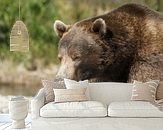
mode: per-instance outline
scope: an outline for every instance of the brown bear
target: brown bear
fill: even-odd
[[[67,78],[77,80],[83,80],[88,79],[91,81],[102,81],[125,82],[131,82],[132,80],[147,81],[145,80],[156,79],[163,80],[163,15],[160,13],[150,9],[144,6],[136,4],[126,4],[106,14],[91,18],[78,22],[73,25],[67,25],[57,19],[54,24],[54,29],[60,38],[59,45],[59,51],[58,56],[61,62],[61,65],[57,75],[58,78]]]

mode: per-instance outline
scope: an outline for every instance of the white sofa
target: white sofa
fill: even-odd
[[[32,127],[31,125],[32,130],[163,130],[163,112],[158,110],[156,107],[151,104],[147,102],[137,101],[130,101],[132,92],[132,84],[128,83],[117,83],[107,82],[104,82],[100,83],[90,83],[89,89],[90,91],[91,100],[98,101],[104,104],[104,106],[107,106],[106,109],[107,112],[106,115],[97,117],[73,117],[69,118],[63,117],[53,117],[53,113],[51,111],[47,118],[42,111],[43,107],[45,110],[45,113],[47,114],[46,109],[47,111],[48,107],[45,109],[44,98],[45,100],[44,93],[44,89],[41,89],[31,102],[32,116]],[[52,106],[56,103],[49,103],[48,106]]]

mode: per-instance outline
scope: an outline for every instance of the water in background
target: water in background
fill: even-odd
[[[14,85],[16,86],[1,85],[0,86],[0,95],[4,96],[13,95],[18,96],[16,95],[29,96],[35,96],[37,92],[42,86],[38,87],[39,86],[32,87],[34,86],[30,87],[32,86],[18,86]]]

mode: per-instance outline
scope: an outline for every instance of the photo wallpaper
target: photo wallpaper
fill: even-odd
[[[52,80],[61,80],[65,78],[76,80],[78,81],[87,79],[91,82],[133,82],[133,80],[146,81],[154,79],[163,81],[163,0],[21,0],[20,9],[19,8],[18,0],[1,0],[0,5],[0,85],[0,109],[0,113],[8,113],[7,103],[10,96],[23,95],[30,99],[35,95],[42,86],[41,80],[45,79]],[[29,35],[29,51],[23,52],[10,51],[10,38],[11,30],[16,20],[18,20],[21,19],[27,27]]]

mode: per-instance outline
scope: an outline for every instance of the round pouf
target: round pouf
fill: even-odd
[[[12,122],[12,128],[15,129],[21,129],[25,128],[25,118],[27,117],[28,111],[28,100],[23,97],[13,97],[15,98],[11,98],[9,102],[9,112],[10,116],[13,121]]]

